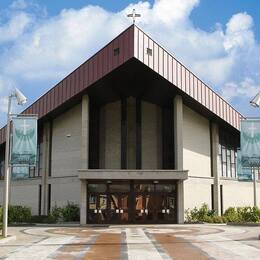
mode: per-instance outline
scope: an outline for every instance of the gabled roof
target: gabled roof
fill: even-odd
[[[182,64],[135,25],[132,25],[123,32],[98,52],[81,65],[70,74],[51,89],[25,110],[22,114],[38,114],[39,120],[61,106],[69,100],[83,92],[90,86],[112,71],[128,61],[129,59],[134,58],[138,60],[171,83],[173,87],[176,87],[221,119],[230,125],[239,130],[240,126],[240,119],[243,116],[220,96],[204,83]],[[0,130],[0,144],[5,143],[5,127]],[[120,48],[118,55],[114,55],[114,50]]]

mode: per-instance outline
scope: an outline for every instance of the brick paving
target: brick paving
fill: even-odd
[[[0,244],[0,259],[38,259],[66,259],[113,260],[119,259],[136,260],[147,259],[152,260],[167,259],[190,260],[219,259],[223,260],[228,259],[260,259],[260,242],[258,239],[260,232],[260,227],[236,227],[221,225],[154,225],[134,226],[89,227],[14,227],[9,230],[11,234],[16,236],[16,240],[12,240],[4,244]]]

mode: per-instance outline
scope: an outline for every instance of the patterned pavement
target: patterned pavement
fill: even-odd
[[[222,225],[148,225],[146,226],[121,226],[99,227],[46,227],[10,228],[10,233],[16,235],[17,239],[0,245],[0,259],[65,259],[87,259],[91,260],[108,259],[148,260],[171,259],[195,260],[206,259],[260,259],[260,241],[258,237],[260,233],[260,227],[234,227]]]

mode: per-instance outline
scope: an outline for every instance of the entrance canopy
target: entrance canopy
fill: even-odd
[[[86,180],[184,180],[188,179],[188,170],[126,170],[94,169],[80,169],[79,171],[78,169],[79,175],[79,179]]]

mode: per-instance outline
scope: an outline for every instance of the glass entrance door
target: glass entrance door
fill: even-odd
[[[117,224],[134,223],[176,223],[177,219],[177,196],[176,183],[171,183],[152,181],[148,182],[122,181],[107,181],[105,182],[89,183],[87,189],[88,189],[87,200],[87,218],[88,223],[98,224],[109,223]]]
[[[135,201],[135,222],[150,223],[152,223],[156,221],[156,215],[157,203],[156,194],[136,194]]]
[[[177,220],[176,198],[177,197],[173,195],[175,194],[160,193],[162,194],[158,194],[157,199],[158,200],[157,205],[158,205],[157,210],[157,218],[158,222],[163,223],[175,223]]]
[[[119,194],[116,193],[108,195],[110,196],[110,219],[111,223],[128,223],[129,221],[129,194]]]
[[[107,194],[91,194],[91,192],[88,196],[88,212],[87,210],[88,216],[88,223],[107,223],[108,221],[108,215],[107,211],[108,205],[108,201]]]

